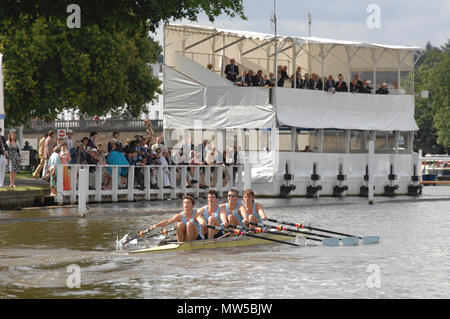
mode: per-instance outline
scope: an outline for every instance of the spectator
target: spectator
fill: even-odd
[[[45,141],[48,136],[48,133],[45,133],[43,137],[40,139],[39,143],[38,158],[40,159],[40,163],[39,164],[35,170],[32,176],[33,178],[38,179],[40,175],[40,173],[44,167],[45,165],[45,158],[43,154],[44,154]],[[1,153],[1,144],[0,146],[0,155]]]
[[[68,164],[71,162],[71,158],[69,150],[67,148],[67,142],[63,141],[61,145],[60,158],[61,164]],[[68,166],[63,166],[63,190],[71,190]]]
[[[59,154],[61,150],[60,146],[56,146],[55,148],[54,146],[53,152],[49,159],[48,163],[49,169],[48,167],[50,178],[50,187],[51,191],[50,196],[56,196],[57,194],[56,184],[57,180],[57,168],[56,170],[57,165],[61,164],[61,160]]]
[[[386,82],[382,82],[380,87],[376,92],[376,94],[389,94],[389,90],[388,89],[387,84]]]
[[[29,143],[29,141],[25,141],[25,146],[24,144],[23,150],[33,150],[33,148]]]
[[[19,141],[17,139],[17,135],[15,131],[11,131],[9,134],[7,144],[8,149],[7,160],[9,162],[10,182],[9,188],[16,188],[15,182],[16,178],[16,173],[20,170],[21,158],[20,153],[21,155],[20,149],[21,149]]]
[[[367,80],[365,78],[363,81],[363,88],[362,93],[367,93],[369,94],[373,92],[371,90],[374,88],[370,87],[370,86]]]
[[[117,148],[116,143],[113,142],[111,143],[112,149],[107,158],[107,164],[110,165],[125,165],[129,166],[129,163],[125,157],[124,153],[120,152]],[[119,167],[118,170],[118,179],[119,185],[125,185],[128,174],[128,168],[126,167]],[[112,172],[112,168],[108,167],[108,171],[111,176],[113,175]]]
[[[119,139],[119,132],[115,131],[112,136],[113,136],[112,141],[108,142],[108,144],[107,149],[109,154],[112,150],[112,146],[110,145],[114,142],[116,145],[117,149],[121,152],[123,148],[122,144]]]
[[[246,82],[246,78],[247,76],[246,71],[242,71],[242,72],[241,76],[238,77],[235,82],[235,85],[240,86],[248,86],[248,84]]]
[[[67,148],[70,152],[71,149],[74,145],[72,138],[73,134],[73,131],[70,129],[68,129],[67,132]]]
[[[343,78],[342,74],[339,74],[338,77],[338,81],[336,85],[336,91],[339,92],[347,92],[348,90],[347,84],[346,83],[343,79]]]
[[[43,169],[43,175],[44,177],[47,176],[48,164],[49,159],[52,154],[52,151],[55,146],[54,145],[54,138],[55,138],[53,130],[50,130],[46,139],[45,138],[43,156],[44,156],[45,162]]]
[[[236,79],[239,73],[239,69],[237,65],[235,65],[235,61],[236,60],[232,59],[230,60],[230,64],[226,65],[225,70],[226,78],[234,83],[236,82]]]
[[[94,148],[98,149],[98,148],[95,141],[96,137],[98,134],[97,132],[93,131],[89,133],[91,134],[90,135],[87,146],[88,148],[89,149]]]
[[[3,182],[4,184],[4,179],[6,170],[7,160],[6,158],[8,153],[8,148],[5,137],[1,135],[2,131],[2,129],[0,126],[0,188],[4,187]]]
[[[321,79],[317,74],[313,74],[314,83],[313,85],[313,89],[316,90],[322,90],[323,88],[323,84]]]
[[[328,80],[325,83],[325,91],[328,91],[334,93],[336,90],[336,85],[335,80],[334,80],[332,75],[331,74],[328,76]]]
[[[314,87],[314,82],[312,78],[310,78],[309,73],[305,73],[305,78],[303,82],[303,88],[306,89],[313,89]]]
[[[71,148],[69,152],[70,154],[71,159],[69,162],[69,164],[81,164],[82,160],[82,156],[81,154],[82,150],[81,146],[81,142],[82,141],[78,140],[74,142],[74,147]]]
[[[168,168],[164,166],[163,171],[163,187],[173,189],[170,182],[170,172]],[[157,153],[158,158],[159,157],[161,165],[168,166],[169,164],[167,160],[168,156],[168,152],[167,148],[164,148],[163,150]],[[162,152],[162,156],[161,154]]]
[[[359,76],[356,74],[355,73],[354,78],[350,84],[350,92],[355,93],[363,93],[363,83],[359,80]]]

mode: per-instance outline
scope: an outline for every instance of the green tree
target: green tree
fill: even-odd
[[[72,13],[67,13],[65,8],[74,1],[54,0],[44,0],[37,3],[33,0],[8,1],[0,6],[0,51],[3,55],[5,83],[5,105],[7,116],[7,126],[25,125],[32,119],[37,117],[51,122],[64,109],[79,110],[82,115],[104,115],[108,113],[120,113],[125,116],[136,117],[140,115],[146,104],[154,99],[160,83],[157,79],[153,78],[150,63],[156,62],[161,51],[159,44],[149,37],[149,31],[155,30],[161,23],[176,19],[187,18],[194,21],[200,12],[204,12],[211,20],[223,13],[244,18],[242,0],[220,0],[216,1],[196,0],[173,0],[169,1],[149,0],[81,0],[75,2],[81,7],[81,28],[67,28],[67,18]]]
[[[441,49],[433,47],[427,43],[427,52],[416,69],[415,85],[417,93],[423,90],[429,91],[429,98],[425,99],[420,97],[416,97],[416,118],[419,128],[415,143],[417,148],[421,148],[427,153],[439,153],[448,152],[450,148],[450,49],[450,40]]]

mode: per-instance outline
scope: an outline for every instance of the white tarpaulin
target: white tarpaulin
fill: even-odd
[[[277,88],[276,99],[278,120],[280,125],[308,128],[327,128],[369,130],[390,131],[394,130],[403,131],[412,131],[418,129],[414,116],[414,97],[410,95],[380,95],[345,93],[341,92],[333,94],[327,92],[306,90]]]
[[[273,106],[269,104],[269,89],[265,88],[219,87],[205,87],[197,83],[173,69],[165,67],[164,106],[164,111],[163,120],[164,129],[191,129],[199,126],[193,121],[201,121],[201,128],[206,129],[237,128],[268,128],[274,126],[275,116]]]
[[[176,70],[188,77],[192,79],[205,86],[210,86],[231,87],[235,85],[230,81],[222,77],[207,69],[206,70],[206,65],[204,66],[201,65],[184,56],[184,55],[180,53],[175,53],[175,60]]]

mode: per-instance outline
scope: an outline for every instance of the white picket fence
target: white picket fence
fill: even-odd
[[[61,205],[68,201],[72,204],[77,203],[81,191],[87,202],[117,202],[121,195],[121,200],[134,201],[138,198],[146,200],[154,199],[161,200],[168,198],[175,199],[189,194],[195,198],[202,196],[212,189],[218,191],[219,197],[223,197],[229,189],[236,189],[241,196],[245,185],[250,179],[249,173],[245,179],[244,166],[204,165],[175,165],[171,166],[159,165],[142,167],[144,178],[144,190],[139,189],[135,182],[135,166],[115,165],[83,165],[59,164],[57,168],[57,195],[54,201]],[[128,168],[126,189],[119,186],[119,167]],[[104,173],[110,167],[112,171],[111,189],[104,189]],[[187,179],[188,167],[193,169],[192,178],[198,181],[192,187],[188,187]],[[70,190],[64,190],[64,167],[68,167],[68,173],[70,185]],[[80,169],[90,170],[88,179],[84,182],[80,178]],[[169,172],[170,188],[164,187],[163,182],[165,172]],[[157,179],[155,189],[151,187],[152,174],[151,169],[155,169],[153,180]],[[204,182],[205,187],[200,188],[200,181]],[[224,186],[224,171],[226,184]],[[235,167],[237,172],[232,172]]]

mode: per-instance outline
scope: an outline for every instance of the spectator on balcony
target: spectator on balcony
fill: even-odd
[[[317,74],[313,74],[314,85],[313,88],[315,90],[321,90],[323,89],[323,85],[322,80]]]
[[[334,93],[336,90],[336,84],[335,80],[334,80],[332,75],[330,74],[328,77],[328,78],[325,83],[325,91],[328,91]]]
[[[386,82],[382,82],[380,87],[376,92],[376,94],[389,94],[389,92],[388,87]]]
[[[226,65],[225,70],[226,78],[234,83],[236,82],[236,79],[239,73],[239,69],[237,65],[235,65],[235,61],[236,60],[232,59],[230,60],[230,64]]]
[[[258,70],[258,71],[254,78],[254,82],[255,86],[258,86],[263,87],[264,85],[263,75],[262,70]]]
[[[238,77],[235,82],[235,85],[240,86],[248,86],[246,82],[246,78],[247,76],[246,71],[242,71],[241,76]]]
[[[295,80],[293,79],[291,87],[294,88],[302,88],[303,86],[303,80],[301,79],[301,75],[300,73],[296,73],[296,77]]]
[[[314,85],[314,80],[310,77],[309,73],[305,73],[305,78],[303,82],[303,88],[306,89],[313,89]]]
[[[338,77],[338,82],[336,84],[336,91],[339,92],[348,92],[348,88],[346,83],[343,78],[342,74],[339,74]]]
[[[366,79],[364,79],[363,82],[363,89],[362,93],[366,93],[371,94],[373,88],[371,87]]]
[[[351,83],[350,84],[350,92],[355,93],[363,93],[363,83],[359,80],[359,76],[356,74],[355,74],[353,79]]]

